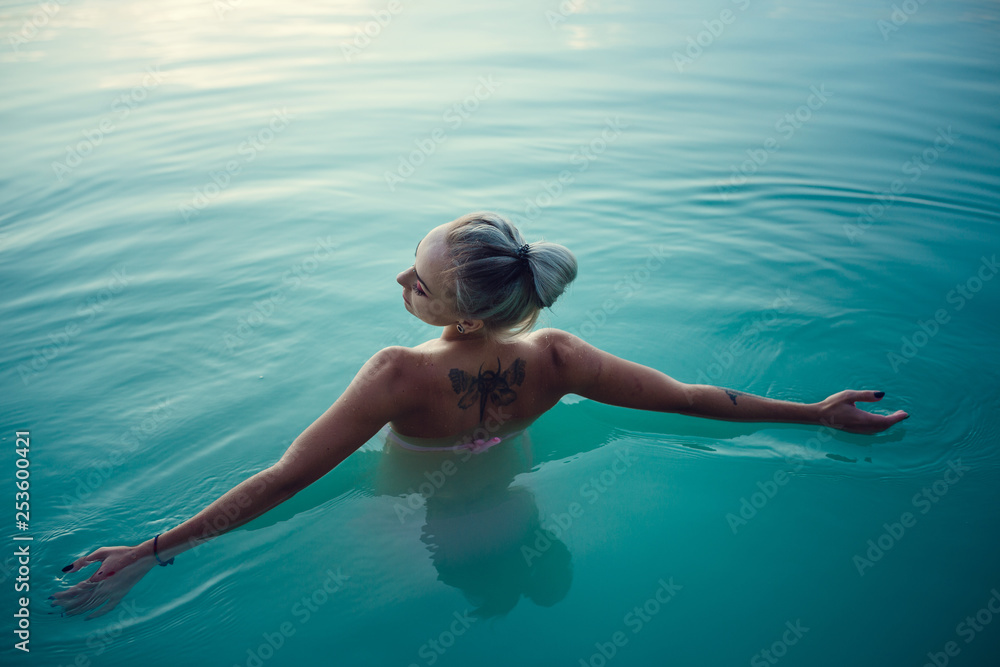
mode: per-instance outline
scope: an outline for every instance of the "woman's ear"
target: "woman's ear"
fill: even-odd
[[[463,329],[465,334],[472,333],[483,328],[484,324],[482,319],[465,319],[457,322]]]

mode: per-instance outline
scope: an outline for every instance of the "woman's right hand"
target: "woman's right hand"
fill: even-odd
[[[94,562],[100,562],[98,570],[88,579],[80,582],[68,589],[54,594],[51,598],[53,606],[61,606],[64,610],[64,615],[76,615],[95,609],[86,619],[92,619],[112,611],[129,591],[156,563],[152,555],[142,555],[140,547],[115,546],[99,548],[90,554],[75,561],[63,571],[75,572]]]
[[[868,412],[855,406],[855,401],[876,402],[881,400],[885,394],[881,391],[865,390],[845,390],[830,396],[819,404],[820,414],[820,424],[853,433],[870,434],[878,433],[909,417],[905,411],[899,410],[889,415],[882,415]]]

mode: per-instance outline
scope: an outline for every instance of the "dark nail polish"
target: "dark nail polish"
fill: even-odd
[[[883,391],[877,391],[879,392],[875,392],[874,395],[877,398],[882,398],[885,394],[885,392]]]
[[[72,568],[72,564],[70,564],[61,569],[63,573],[67,572]]]

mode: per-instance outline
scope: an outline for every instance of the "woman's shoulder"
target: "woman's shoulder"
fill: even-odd
[[[390,346],[380,349],[374,353],[365,364],[364,368],[368,369],[369,373],[379,374],[398,375],[414,365],[415,360],[424,355],[416,349],[402,346]]]
[[[406,380],[410,369],[414,367],[412,349],[400,346],[391,346],[380,349],[376,352],[366,361],[358,372],[356,379],[364,379],[369,383],[376,381],[380,384],[399,384],[401,380]]]
[[[369,373],[398,378],[409,376],[415,371],[462,359],[466,355],[448,346],[440,347],[434,340],[414,347],[392,346],[378,350],[366,364]],[[507,348],[507,353],[500,355],[505,357],[514,356],[558,367],[569,363],[573,358],[578,357],[582,348],[589,347],[582,339],[568,332],[553,328],[544,328],[516,337],[501,346]]]
[[[539,349],[546,350],[555,366],[562,366],[570,362],[573,358],[577,357],[582,349],[590,347],[587,343],[575,335],[560,329],[546,328],[533,332],[532,336],[536,337],[535,344]]]
[[[431,371],[442,363],[448,363],[448,356],[446,352],[431,345],[424,344],[413,347],[397,346],[391,346],[380,349],[366,362],[365,367],[370,375],[377,375],[387,381],[397,384],[404,384],[412,387],[416,383],[433,375]]]
[[[571,344],[582,339],[566,331],[554,328],[543,328],[531,333],[530,336],[535,337],[539,340],[551,345],[556,344]]]

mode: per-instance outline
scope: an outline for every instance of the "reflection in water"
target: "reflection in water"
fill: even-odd
[[[525,487],[511,486],[502,493],[472,504],[445,499],[428,499],[426,522],[421,539],[428,546],[440,581],[461,590],[475,609],[472,613],[482,618],[505,614],[513,609],[522,595],[542,606],[552,606],[566,596],[572,579],[571,556],[566,545],[542,529],[538,509],[533,495]]]
[[[424,503],[426,510],[421,539],[427,546],[441,582],[460,589],[475,609],[472,613],[482,618],[505,614],[512,610],[523,596],[542,606],[553,606],[567,595],[572,578],[571,558],[567,546],[542,528],[540,514],[532,492],[514,483],[516,475],[531,470],[531,440],[526,434],[479,454],[464,452],[433,453],[409,451],[387,444],[377,475],[376,493],[402,497],[395,510],[402,521],[417,515],[414,499]]]
[[[565,461],[615,440],[614,431],[586,417],[580,410],[587,405],[590,415],[603,415],[612,409],[588,403],[574,406],[560,405],[553,409],[552,421],[560,425],[558,433],[548,433],[545,421],[532,428],[541,435],[536,446],[527,432],[478,454],[467,451],[415,452],[384,441],[384,433],[378,436],[379,449],[367,446],[348,457],[337,469],[281,505],[239,530],[258,530],[289,519],[336,499],[378,496],[393,498],[388,522],[403,526],[423,520],[420,539],[426,546],[441,583],[460,589],[482,618],[509,613],[523,596],[542,606],[552,606],[566,597],[572,581],[571,554],[556,532],[543,526],[541,514],[531,491],[523,485],[526,475],[550,462]],[[691,437],[703,437],[715,443],[733,442],[763,427],[773,430],[786,429],[786,425],[699,421],[697,431],[692,423],[674,415],[644,416],[638,413],[630,419],[645,430],[632,432],[630,437],[656,432],[672,434],[656,438],[657,447],[679,446],[715,453],[718,448],[690,442]],[[426,441],[427,446],[453,443]],[[376,511],[385,513],[384,504]],[[839,432],[831,440],[841,439]],[[407,541],[412,533],[405,530]]]

